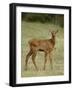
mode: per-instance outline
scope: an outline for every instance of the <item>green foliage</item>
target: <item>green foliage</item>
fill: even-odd
[[[37,22],[46,23],[50,23],[61,26],[62,27],[64,27],[64,15],[56,14],[39,14],[35,13],[37,14],[33,13],[22,13],[22,19],[23,21],[32,22]]]

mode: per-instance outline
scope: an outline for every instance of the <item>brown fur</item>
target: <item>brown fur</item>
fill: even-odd
[[[41,51],[45,53],[45,57],[44,68],[45,71],[45,68],[47,60],[47,55],[49,55],[50,65],[51,63],[51,69],[52,67],[52,63],[51,52],[53,51],[55,44],[55,38],[56,34],[58,31],[54,32],[51,32],[52,37],[49,39],[44,40],[40,40],[34,39],[29,41],[30,50],[26,57],[25,64],[26,68],[25,68],[27,71],[27,65],[29,57],[32,55],[32,60],[34,65],[36,69],[37,70],[38,70],[37,66],[35,62],[35,58],[37,53],[37,51]]]

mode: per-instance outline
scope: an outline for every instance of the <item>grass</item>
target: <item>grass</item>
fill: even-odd
[[[50,76],[63,75],[64,73],[64,32],[63,28],[59,27],[59,26],[47,23],[41,24],[43,23],[33,22],[35,23],[27,22],[22,21],[21,32],[21,77],[28,77],[43,76]],[[44,53],[42,52],[38,52],[35,60],[37,65],[39,69],[40,70],[36,71],[31,59],[31,56],[28,62],[28,69],[26,72],[24,68],[25,68],[25,60],[26,56],[29,51],[29,48],[28,41],[32,39],[48,39],[52,36],[51,35],[49,30],[55,30],[53,31],[57,30],[57,28],[59,32],[57,33],[56,40],[56,46],[55,44],[56,50],[55,50],[52,52],[53,56],[52,54],[53,64],[53,70],[51,70],[50,65],[49,58],[47,61],[46,68],[45,72],[43,69],[44,63]]]

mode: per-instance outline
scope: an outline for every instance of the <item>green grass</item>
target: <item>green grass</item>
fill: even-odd
[[[33,22],[35,23],[27,22],[22,21],[21,32],[21,77],[28,77],[43,76],[50,76],[63,75],[64,73],[64,32],[63,28],[59,27],[59,26],[47,23],[41,24],[43,23]],[[25,62],[26,56],[29,51],[30,47],[29,49],[28,41],[32,39],[48,39],[52,36],[51,35],[49,30],[55,30],[53,31],[57,30],[57,28],[59,32],[57,33],[56,40],[56,44],[55,46],[56,48],[57,49],[52,52],[53,66],[53,70],[51,70],[50,65],[49,58],[48,58],[46,66],[46,70],[45,71],[43,70],[44,62],[44,53],[42,52],[38,52],[35,60],[38,68],[40,69],[37,71],[36,70],[32,62],[31,56],[28,62],[28,69],[26,72],[24,68],[25,68]]]

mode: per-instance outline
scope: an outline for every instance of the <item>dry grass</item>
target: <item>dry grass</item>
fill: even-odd
[[[21,76],[24,77],[28,77],[43,76],[48,76],[63,75],[64,73],[64,32],[63,28],[60,27],[52,24],[47,23],[43,24],[39,23],[31,23],[22,21],[22,25],[21,28],[22,32],[21,39]],[[29,48],[28,41],[34,38],[37,39],[46,39],[50,38],[50,34],[51,35],[49,31],[49,29],[52,30],[56,30],[58,29],[59,31],[56,38],[56,50],[55,50],[51,53],[53,53],[52,59],[53,57],[53,70],[51,70],[50,66],[49,57],[46,65],[46,69],[45,71],[43,70],[44,62],[44,53],[42,52],[38,52],[36,57],[36,61],[35,59],[37,65],[39,69],[39,71],[36,71],[31,59],[31,56],[28,63],[28,69],[29,70],[25,71],[25,60],[26,56],[29,51]]]

